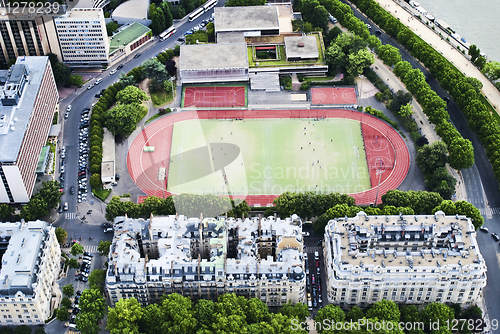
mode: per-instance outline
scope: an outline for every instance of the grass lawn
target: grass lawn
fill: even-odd
[[[110,189],[104,189],[100,188],[102,189],[92,189],[93,194],[97,197],[103,201],[109,196],[112,190]]]
[[[262,120],[231,121],[211,120],[192,120],[174,123],[168,179],[168,190],[177,193],[194,193],[227,194],[228,189],[234,194],[250,194],[255,195],[280,194],[286,191],[308,191],[354,193],[370,189],[370,182],[360,125],[358,121],[343,119],[330,119],[322,121],[266,119]]]
[[[173,101],[173,94],[171,93],[167,94],[167,92],[162,89],[157,92],[152,93],[150,90],[151,100],[153,103],[154,107],[159,107],[164,105]]]

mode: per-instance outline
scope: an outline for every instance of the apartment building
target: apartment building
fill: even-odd
[[[0,223],[0,255],[1,259],[0,276],[0,326],[17,325],[27,325],[44,324],[44,321],[50,317],[53,311],[52,303],[53,293],[53,285],[58,276],[60,267],[60,247],[55,234],[55,227],[43,221],[35,221],[25,222]]]
[[[108,61],[109,51],[109,40],[107,34],[103,10],[100,8],[75,8],[63,15],[54,18],[53,22],[57,36],[60,48],[60,53],[59,55],[63,62],[71,67],[100,67],[109,65]]]
[[[345,308],[356,305],[365,306],[384,299],[407,304],[418,304],[436,302],[457,303],[467,307],[475,303],[480,296],[486,284],[486,275],[487,267],[478,247],[475,230],[470,218],[463,216],[446,216],[441,210],[432,215],[367,216],[363,211],[353,218],[340,218],[332,220],[326,226],[324,242],[324,257],[327,274],[327,284],[328,300]]]
[[[56,108],[58,108],[59,96],[48,57],[23,57],[18,57],[15,64],[8,70],[0,71],[0,203],[27,203],[32,194],[36,179],[36,169],[42,148],[46,143]]]
[[[288,219],[266,218],[238,219],[221,217],[217,218],[190,218],[174,215],[162,217],[151,217],[147,220],[116,217],[114,227],[114,235],[108,260],[109,266],[106,278],[106,289],[113,304],[124,298],[134,297],[143,305],[160,301],[162,295],[176,293],[196,299],[216,299],[220,294],[233,293],[250,298],[258,298],[270,306],[280,306],[290,301],[294,303],[306,301],[303,251],[302,222],[296,215]]]

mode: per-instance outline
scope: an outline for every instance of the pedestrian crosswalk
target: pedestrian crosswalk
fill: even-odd
[[[77,219],[76,214],[76,212],[67,212],[65,215],[65,219],[68,220],[72,220]]]
[[[97,245],[84,245],[83,248],[84,246],[84,251],[90,253],[95,254],[93,253],[98,253],[97,249]]]
[[[320,246],[307,246],[305,247],[304,248],[304,252],[309,253],[314,253],[316,251],[320,252],[321,254],[322,250]]]
[[[488,208],[481,208],[479,209],[482,216],[490,215],[495,215],[500,214],[500,208],[492,208],[486,207]]]

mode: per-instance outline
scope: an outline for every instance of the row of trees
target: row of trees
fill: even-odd
[[[328,30],[329,14],[326,8],[317,0],[300,0],[294,2],[295,10],[301,12],[303,20],[310,23],[314,27],[320,28],[324,31]]]
[[[423,191],[408,191],[390,190],[382,196],[382,203],[375,207],[356,207],[354,198],[344,194],[334,193],[330,194],[300,193],[285,192],[274,200],[275,209],[281,217],[288,217],[295,213],[299,215],[302,219],[307,219],[311,217],[318,217],[313,226],[317,234],[323,234],[327,222],[331,219],[347,216],[354,217],[358,212],[363,211],[370,215],[395,215],[402,213],[406,215],[421,214],[432,214],[437,211],[442,210],[448,215],[458,214],[468,216],[471,220],[477,230],[484,222],[479,210],[469,203],[465,201],[461,201],[453,202],[449,200],[444,200],[440,193]],[[450,203],[454,203],[453,207]]]
[[[32,332],[32,328],[26,325],[20,325],[22,326],[18,326],[14,329],[11,327],[0,327],[0,334],[31,334]],[[43,327],[40,327],[35,329],[34,334],[44,334],[46,333]]]
[[[482,101],[473,80],[468,79],[445,58],[419,37],[408,29],[399,21],[382,8],[373,0],[353,0],[353,2],[379,26],[395,38],[410,51],[412,55],[422,61],[443,88],[449,92],[469,122],[469,126],[481,140],[491,164],[496,178],[500,181],[500,128],[491,112],[488,108]],[[475,47],[471,53],[475,63],[480,67],[487,76],[495,75],[497,67],[495,63],[486,66],[483,56],[479,56]],[[339,20],[343,12],[350,13],[346,16],[352,15],[350,8],[337,0],[324,0],[334,6],[330,7],[325,4],[326,8],[336,13]],[[445,139],[449,151],[453,151],[457,148],[462,151],[460,147],[462,140],[455,144],[452,149]],[[469,152],[465,154],[470,157]]]
[[[477,324],[476,320],[481,319],[482,315],[480,307],[474,306],[462,311],[460,305],[454,305],[448,306],[444,304],[435,302],[426,305],[423,309],[419,310],[416,305],[403,305],[399,306],[392,301],[387,300],[383,300],[374,304],[363,310],[355,306],[346,313],[337,305],[330,304],[320,309],[314,319],[317,324],[331,324],[342,323],[365,324],[359,328],[356,327],[344,332],[365,333],[375,333],[372,328],[374,324],[380,325],[385,324],[384,329],[375,331],[378,333],[402,333],[421,334],[425,333],[442,334],[452,334],[452,328],[450,325],[454,319],[465,319],[466,325],[470,318],[473,324]],[[317,325],[318,333],[344,333],[335,329],[335,327],[331,329]],[[460,333],[472,333],[472,329],[462,327]],[[412,328],[408,330],[404,330],[409,323]],[[372,327],[366,325],[372,323]],[[402,329],[399,324],[404,325]]]
[[[173,17],[168,2],[162,2],[158,4],[151,3],[149,7],[149,16],[152,22],[150,27],[152,31],[155,36],[159,34],[164,31],[173,24]]]
[[[169,196],[163,199],[157,197],[151,196],[145,199],[142,203],[136,204],[130,201],[121,201],[119,197],[114,196],[108,204],[106,208],[106,212],[105,216],[108,221],[112,221],[115,217],[127,215],[132,218],[149,218],[151,214],[157,216],[179,214],[189,217],[199,217],[202,213],[204,217],[215,217],[226,213],[231,217],[240,218],[243,216],[248,216],[250,209],[246,201],[235,201],[227,197],[221,197],[214,195],[181,194],[177,196]]]
[[[306,330],[293,330],[292,325],[292,320],[304,322],[309,313],[306,305],[300,303],[293,305],[287,304],[281,308],[280,312],[276,313],[269,312],[267,305],[257,298],[248,299],[234,294],[222,294],[216,302],[202,299],[194,302],[189,298],[174,293],[163,297],[161,302],[157,304],[151,304],[145,307],[141,306],[135,298],[121,299],[117,302],[114,308],[109,307],[106,329],[112,334],[125,333],[167,334],[190,333],[275,333],[285,334],[297,333],[306,334]]]
[[[35,220],[40,218],[49,214],[51,209],[56,207],[60,204],[60,200],[62,193],[60,190],[60,183],[57,181],[42,182],[42,188],[34,195],[33,195],[28,204],[23,206],[20,214],[21,218],[27,221]],[[9,208],[4,207],[5,213],[13,213],[13,208],[7,209]]]

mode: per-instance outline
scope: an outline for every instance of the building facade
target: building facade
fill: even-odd
[[[47,56],[40,57],[19,57],[16,62],[11,68],[0,73],[0,99],[1,103],[0,110],[0,203],[25,203],[29,201],[36,181],[36,170],[42,148],[46,143],[55,111],[58,107],[59,97],[50,62]]]
[[[115,219],[114,236],[110,250],[106,280],[106,289],[113,304],[124,298],[134,297],[143,305],[160,301],[162,295],[176,293],[196,299],[216,299],[220,294],[233,293],[250,298],[258,298],[270,306],[280,306],[290,301],[294,303],[306,301],[302,230],[302,222],[296,216],[282,220],[271,217],[264,219],[256,218],[243,220],[231,218],[187,218],[183,216],[151,217],[147,220],[119,217]]]
[[[486,265],[478,247],[475,230],[470,219],[464,216],[446,216],[441,210],[432,215],[367,216],[363,211],[353,218],[339,218],[331,221],[327,224],[324,241],[324,255],[327,280],[328,300],[345,308],[353,306],[365,306],[384,299],[406,304],[418,304],[435,302],[456,303],[466,306],[474,304],[480,296],[486,284]]]
[[[60,56],[64,63],[72,67],[99,67],[108,66],[109,44],[103,10],[100,8],[75,8],[61,16],[53,19],[60,47]]]
[[[61,250],[55,234],[55,227],[43,221],[4,223],[0,224],[0,255],[1,259],[0,278],[0,326],[44,324],[44,321],[50,317],[53,311],[52,300],[54,292],[53,286],[59,274]]]

